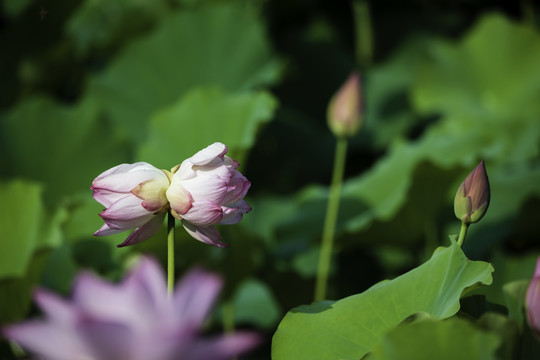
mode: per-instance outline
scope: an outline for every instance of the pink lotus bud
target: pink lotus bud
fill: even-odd
[[[173,215],[182,221],[184,228],[197,240],[216,246],[222,247],[226,245],[221,242],[220,234],[214,226],[216,224],[235,224],[239,222],[244,214],[251,210],[250,206],[243,200],[250,186],[250,182],[237,170],[238,162],[226,156],[227,148],[223,143],[214,143],[172,169],[171,183],[166,193]]]
[[[454,208],[456,217],[466,224],[478,222],[485,214],[489,205],[490,199],[490,188],[487,174],[483,160],[479,165],[467,176],[458,189],[454,201]]]
[[[359,129],[362,123],[362,92],[359,73],[353,72],[339,90],[333,97],[330,102],[328,109],[327,117],[329,126],[336,137],[349,137],[354,135]]]
[[[122,164],[106,171],[97,177],[92,184],[93,197],[106,208],[100,215],[106,223],[93,235],[100,236],[111,235],[135,228],[135,230],[119,247],[136,244],[153,236],[160,228],[168,208],[168,203],[165,193],[170,182],[169,177],[165,171],[160,170],[145,162],[140,162],[132,164]]]
[[[526,305],[528,321],[529,325],[539,339],[540,339],[540,258],[538,258],[536,267],[535,272],[531,281],[528,288],[526,298]]]

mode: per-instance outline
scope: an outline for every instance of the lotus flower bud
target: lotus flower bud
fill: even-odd
[[[250,212],[251,208],[243,199],[250,187],[250,183],[238,170],[238,162],[226,156],[227,146],[221,143],[214,143],[183,162],[171,170],[172,174],[171,183],[166,192],[166,196],[169,201],[172,214],[181,221],[187,232],[197,240],[216,246],[222,247],[226,245],[221,242],[221,237],[214,225],[219,224],[235,224],[240,221],[244,213]]]
[[[528,288],[526,296],[526,302],[527,316],[529,325],[539,339],[540,339],[540,258],[538,258],[536,267],[535,272],[531,281]]]
[[[334,135],[338,137],[350,137],[356,134],[362,123],[362,92],[359,73],[353,72],[339,90],[332,98],[328,107],[327,117],[329,126]]]
[[[168,173],[144,162],[139,162],[132,164],[122,164],[112,168],[99,175],[93,182],[91,187],[94,199],[107,208],[100,215],[106,223],[93,235],[100,236],[105,236],[123,232],[135,227],[135,231],[118,247],[135,244],[151,237],[158,231],[162,224],[168,208],[168,201],[165,192],[170,182]]]
[[[475,223],[479,221],[485,214],[489,205],[490,199],[490,188],[487,174],[483,160],[479,165],[467,176],[458,189],[454,201],[454,208],[456,217],[466,224]]]

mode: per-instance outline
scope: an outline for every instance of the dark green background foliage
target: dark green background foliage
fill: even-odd
[[[443,339],[460,333],[469,355],[485,348],[482,359],[511,359],[516,338],[523,344],[523,360],[539,349],[522,318],[523,293],[540,251],[538,224],[540,213],[540,8],[532,1],[370,1],[372,52],[365,53],[368,24],[362,16],[355,18],[352,4],[346,1],[90,0],[4,0],[0,9],[0,287],[0,325],[39,315],[31,303],[30,291],[38,285],[68,295],[76,272],[87,267],[114,281],[122,276],[130,260],[139,253],[151,253],[165,263],[165,228],[152,239],[133,247],[116,249],[126,234],[97,239],[91,235],[101,226],[100,205],[91,198],[90,184],[98,174],[122,162],[146,161],[167,170],[213,142],[224,141],[253,185],[246,199],[254,209],[239,225],[219,228],[231,248],[218,249],[195,241],[178,228],[176,257],[178,277],[196,263],[223,274],[228,282],[222,300],[234,303],[236,326],[261,330],[268,342],[248,358],[269,359],[272,335],[288,309],[311,302],[335,141],[326,124],[326,107],[330,98],[352,70],[361,70],[364,95],[364,126],[350,141],[329,294],[333,300],[360,293],[381,280],[394,278],[426,261],[438,245],[448,245],[448,235],[460,231],[453,213],[453,197],[461,180],[483,159],[490,178],[492,199],[489,210],[480,223],[472,225],[463,250],[470,259],[490,261],[495,269],[492,285],[472,292],[461,304],[467,319],[436,321],[441,315],[430,313],[426,321],[400,325],[369,346],[369,359],[421,359],[413,355],[430,344],[432,351],[448,352]],[[274,354],[277,359],[302,359],[281,345]],[[0,346],[0,358],[15,358],[5,340]],[[222,321],[218,310],[209,330],[219,331]],[[425,334],[435,334],[432,341],[423,340]],[[301,316],[299,310],[286,317]]]

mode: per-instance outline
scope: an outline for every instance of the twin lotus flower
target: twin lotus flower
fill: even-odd
[[[173,216],[181,221],[187,232],[196,239],[205,243],[220,247],[226,246],[221,240],[220,235],[214,224],[237,224],[244,214],[252,209],[243,199],[250,186],[250,182],[237,170],[238,162],[226,156],[227,146],[217,141],[168,171],[158,169],[145,162],[119,165],[100,174],[92,183],[93,197],[106,208],[100,215],[106,223],[93,235],[100,236],[110,235],[136,228],[119,247],[136,244],[153,236],[161,227],[166,214],[170,211]]]

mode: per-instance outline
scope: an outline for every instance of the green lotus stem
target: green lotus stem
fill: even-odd
[[[459,236],[457,242],[458,246],[460,246],[461,247],[464,241],[469,225],[468,223],[462,222]]]
[[[366,0],[357,0],[353,2],[353,8],[356,40],[355,49],[356,54],[355,54],[358,65],[362,68],[369,67],[371,64],[373,57],[373,46],[374,48],[373,40],[371,20],[369,5]]]
[[[232,298],[223,302],[222,309],[223,328],[225,335],[232,335],[235,331],[234,307]],[[239,357],[235,356],[230,360],[237,360]]]
[[[175,268],[174,261],[174,250],[175,228],[175,219],[173,215],[169,212],[167,217],[168,221],[167,223],[168,227],[167,236],[167,241],[168,245],[167,250],[168,254],[167,275],[167,285],[169,297],[173,294],[175,277],[174,272]]]
[[[225,333],[234,333],[235,328],[234,313],[234,307],[233,303],[231,299],[225,300],[222,306],[223,322],[223,326]]]
[[[335,230],[338,214],[341,190],[343,181],[343,177],[345,165],[347,146],[347,138],[338,138],[337,140],[332,179],[329,193],[329,197],[323,231],[322,242],[321,246],[317,271],[317,277],[315,291],[315,301],[324,300],[326,295],[327,283],[330,266]]]

